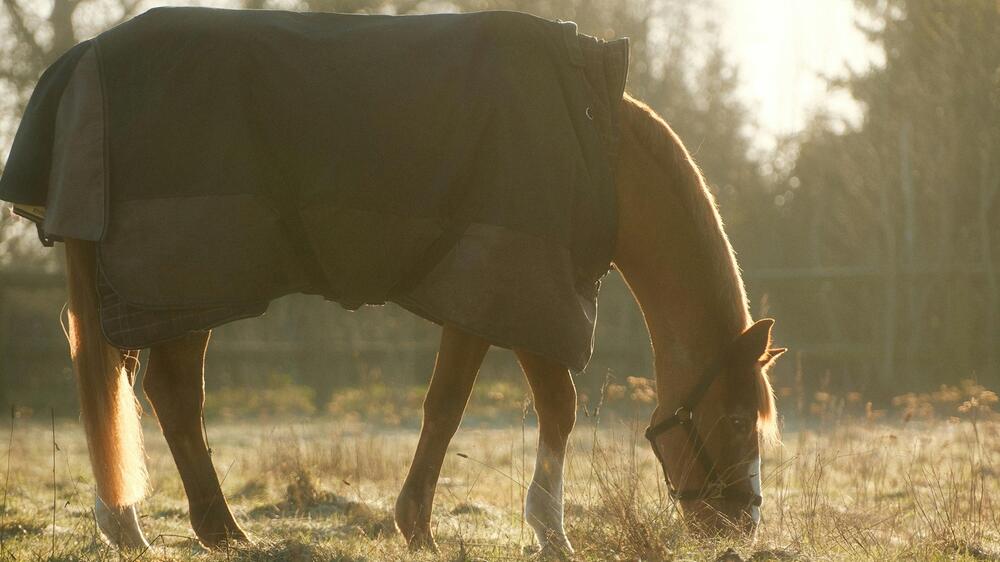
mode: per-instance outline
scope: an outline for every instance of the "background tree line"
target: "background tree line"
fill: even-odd
[[[348,12],[408,13],[507,8],[577,22],[584,32],[601,37],[629,36],[633,44],[628,90],[658,110],[691,147],[715,191],[747,277],[755,315],[777,316],[779,339],[798,353],[775,372],[778,387],[864,392],[876,398],[973,377],[994,387],[1000,380],[1000,226],[1000,8],[994,0],[858,0],[867,38],[884,52],[884,63],[831,81],[830,87],[846,89],[865,109],[857,127],[818,112],[805,131],[783,141],[772,155],[752,151],[752,113],[738,96],[739,74],[717,38],[714,1],[648,0],[472,0],[455,3],[427,0],[242,0],[214,5]],[[437,329],[390,306],[349,313],[302,296],[276,302],[265,320],[244,321],[217,330],[210,385],[267,385],[277,380],[309,386],[324,402],[338,385],[384,380],[418,382],[429,376]],[[32,227],[4,211],[0,219],[0,373],[3,402],[49,404],[54,390],[72,409],[72,382],[55,315],[64,299],[60,278],[45,274],[61,268],[58,252],[39,250]],[[154,4],[140,0],[57,0],[53,3],[1,0],[0,21],[0,157],[5,156],[19,117],[39,73],[68,47]],[[597,391],[609,370],[614,377],[650,376],[649,346],[637,310],[621,281],[612,272],[602,294],[597,353],[580,386]],[[506,354],[494,353],[487,368],[507,376],[517,368]]]

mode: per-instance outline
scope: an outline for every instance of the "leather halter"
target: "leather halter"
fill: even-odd
[[[673,415],[645,429],[645,435],[662,467],[671,497],[676,500],[687,501],[718,499],[745,502],[747,506],[762,506],[762,499],[760,495],[738,490],[733,486],[719,480],[715,470],[715,464],[709,455],[694,422],[694,409],[701,401],[721,371],[721,366],[716,365],[709,369],[679,408],[674,411]],[[675,428],[681,428],[686,430],[689,442],[706,474],[706,484],[700,489],[677,490],[670,484],[664,459],[657,446],[655,438]]]

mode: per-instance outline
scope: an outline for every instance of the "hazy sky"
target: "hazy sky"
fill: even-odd
[[[847,64],[856,69],[863,69],[878,55],[854,27],[856,15],[853,0],[717,0],[722,10],[722,40],[729,50],[733,61],[739,66],[745,96],[760,128],[760,146],[771,146],[775,137],[800,130],[817,105],[824,106],[852,121],[858,118],[858,109],[848,96],[829,94],[823,75],[843,75]]]

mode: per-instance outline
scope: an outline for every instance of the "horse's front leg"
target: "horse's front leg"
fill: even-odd
[[[204,545],[211,548],[221,547],[232,541],[244,541],[248,538],[235,520],[224,496],[203,432],[204,378],[204,359],[210,332],[201,332],[155,346],[151,350],[143,384],[144,390],[152,405],[181,477],[188,500],[193,530]]]
[[[532,391],[534,406],[539,422],[539,438],[534,475],[526,497],[525,518],[534,530],[544,554],[573,554],[573,549],[566,535],[563,523],[563,469],[568,438],[575,424],[577,401],[576,390],[570,373],[566,368],[552,361],[530,353],[518,351],[517,355]]]
[[[489,345],[485,340],[445,325],[436,362],[429,387],[424,401],[421,434],[408,474],[395,506],[395,522],[411,549],[428,548],[437,550],[430,528],[431,512],[436,485],[449,443],[459,426],[481,364]]]

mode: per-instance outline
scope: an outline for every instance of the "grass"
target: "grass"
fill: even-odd
[[[17,419],[9,448],[0,449],[10,466],[0,530],[0,561],[62,560],[281,561],[341,560],[348,561],[414,560],[421,561],[524,560],[532,558],[533,535],[520,516],[533,462],[535,431],[529,420],[463,428],[455,439],[446,462],[435,505],[436,535],[442,552],[410,555],[393,527],[390,510],[405,474],[416,439],[416,429],[381,429],[329,416],[307,420],[210,423],[208,428],[216,464],[237,517],[254,538],[254,545],[211,554],[200,547],[190,531],[182,489],[168,450],[153,421],[147,419],[147,446],[153,490],[142,506],[143,527],[156,546],[152,551],[127,557],[106,546],[97,535],[91,515],[93,491],[82,430],[77,423],[62,422],[55,425],[55,478],[50,424]],[[783,446],[771,450],[765,458],[764,524],[755,539],[703,541],[688,535],[667,498],[657,464],[641,436],[640,421],[601,421],[583,416],[573,437],[567,470],[567,528],[581,561],[640,560],[1000,560],[1000,425],[984,405],[957,398],[956,417],[914,416],[907,408],[920,401],[935,402],[932,395],[899,401],[903,421],[886,421],[868,407],[852,417],[848,398],[836,408],[813,408],[814,428],[785,433]]]

